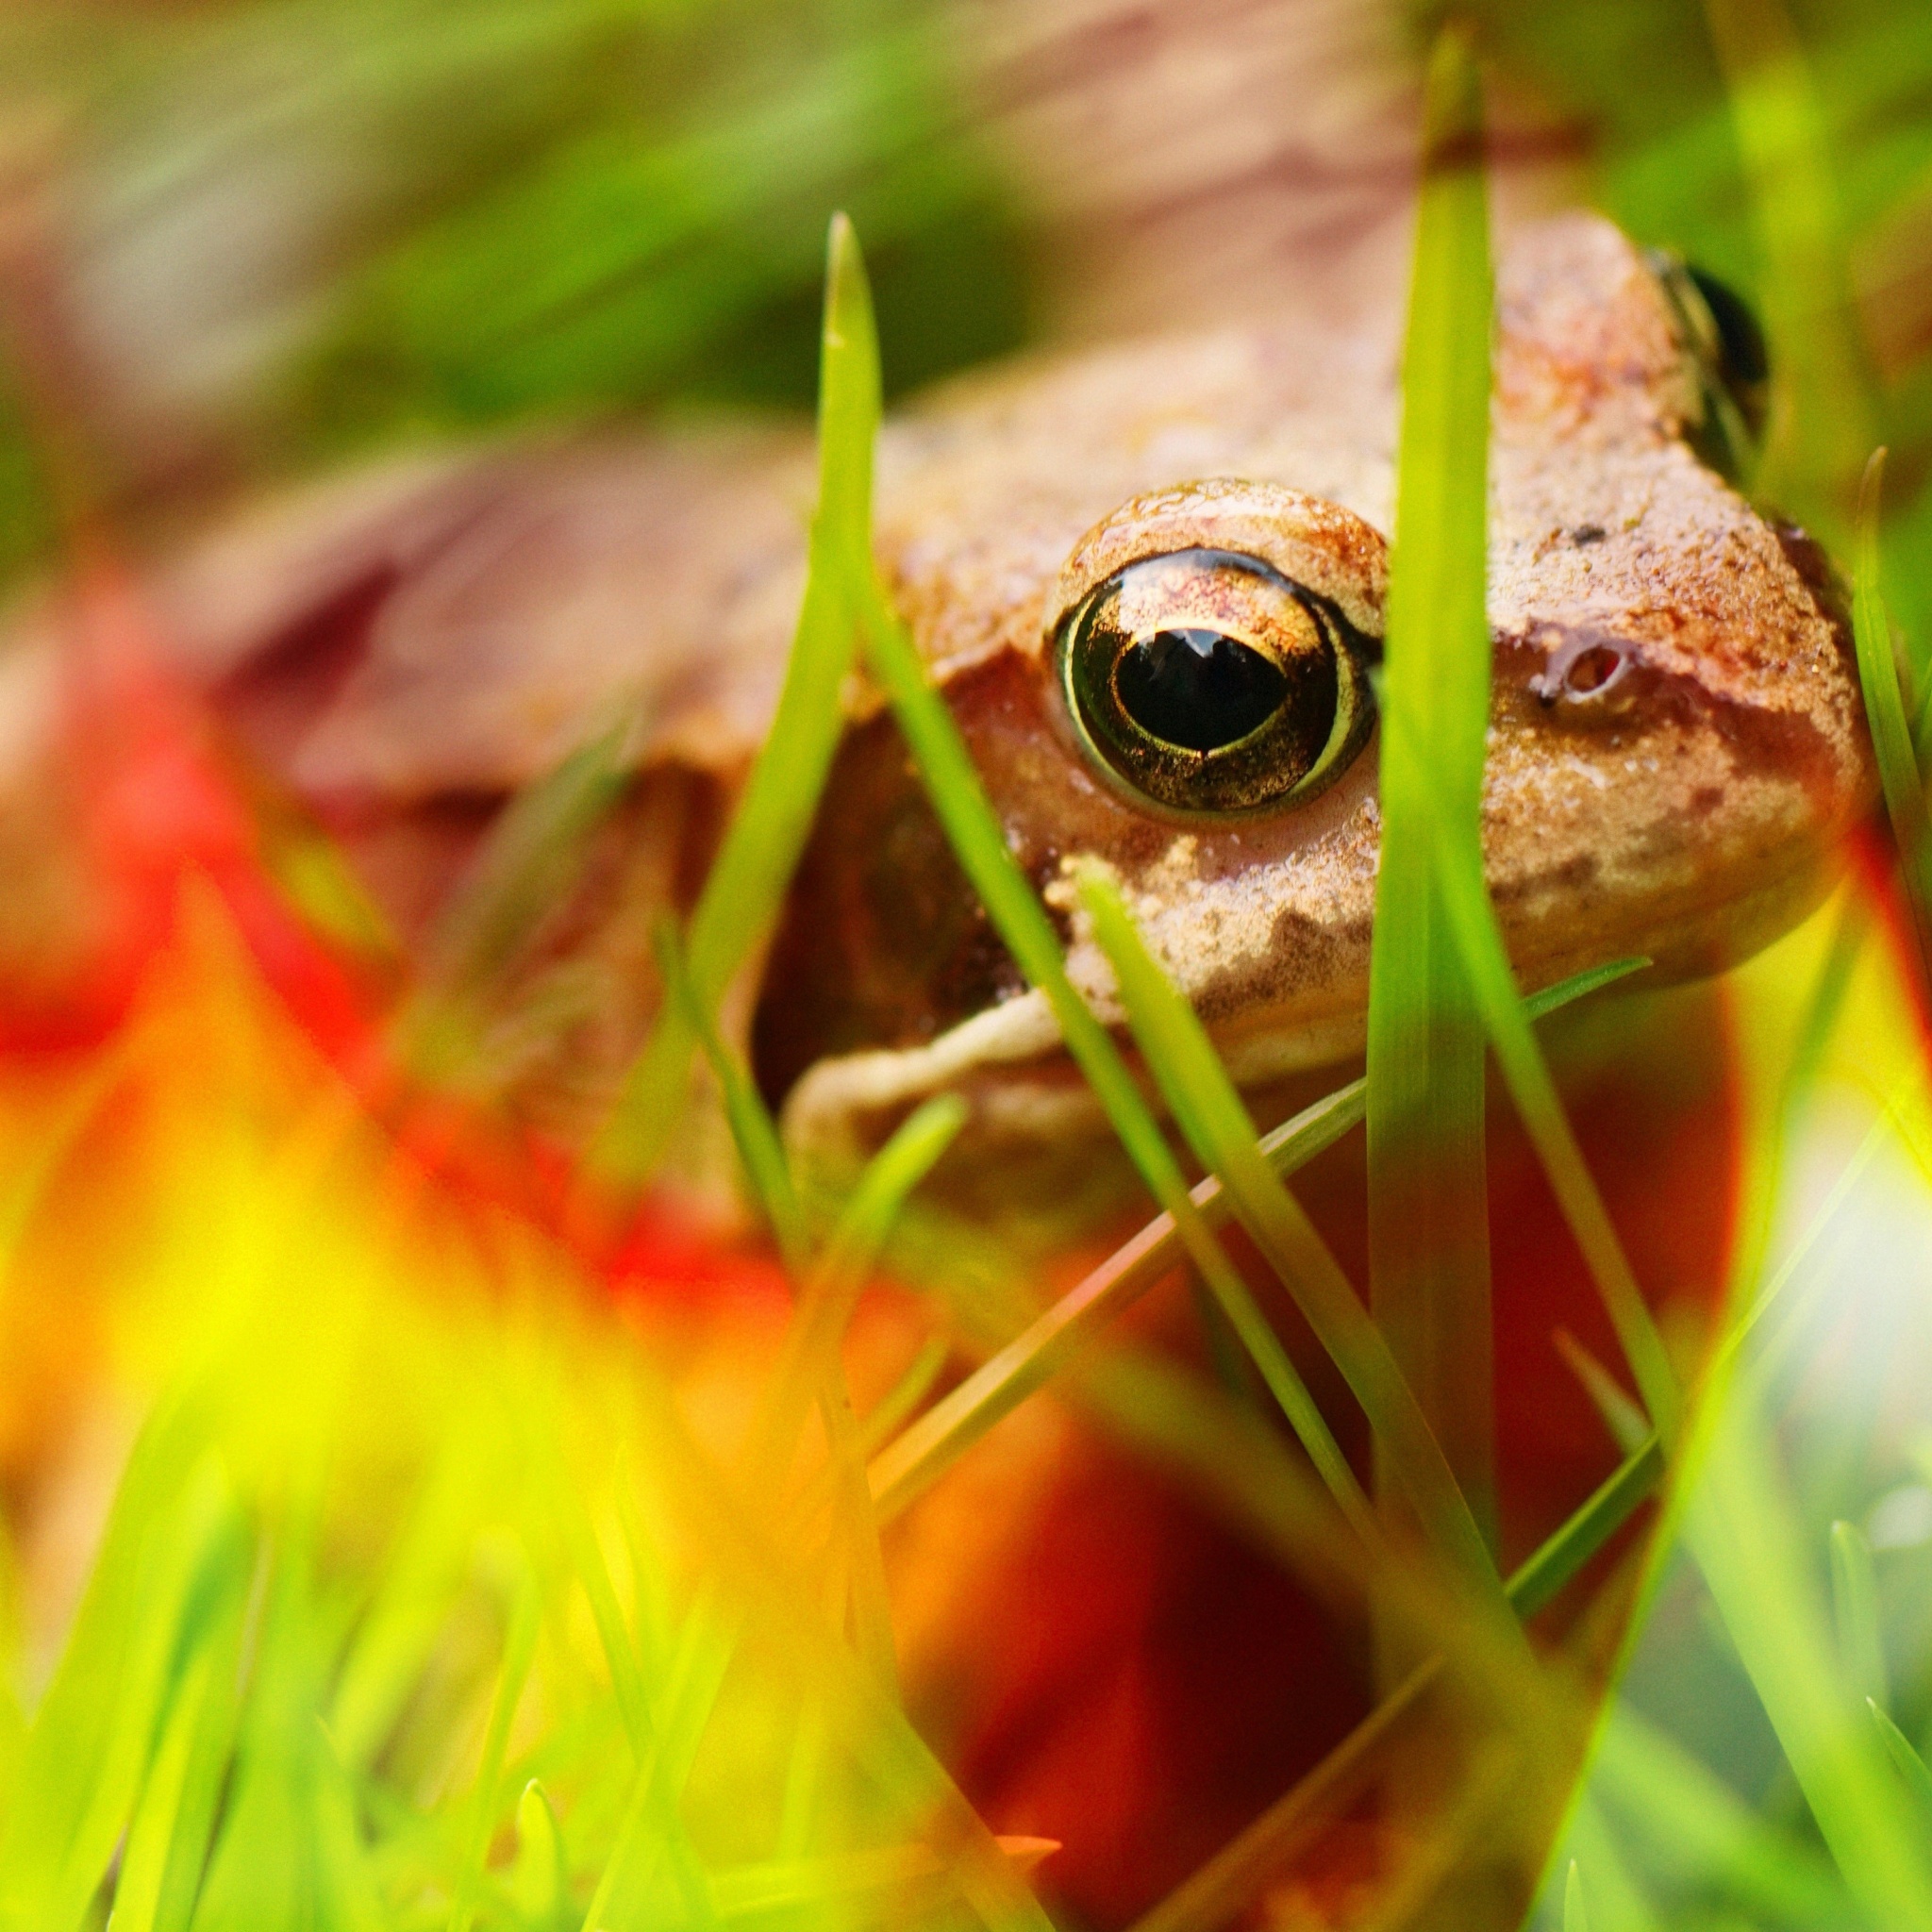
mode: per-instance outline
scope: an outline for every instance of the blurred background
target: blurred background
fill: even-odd
[[[0,23],[0,142],[16,348],[0,431],[0,566],[15,575],[47,553],[50,494],[25,429],[37,384],[96,491],[146,515],[182,518],[217,497],[395,441],[591,413],[809,408],[824,223],[841,206],[855,215],[876,281],[889,390],[894,394],[1032,343],[1184,327],[1255,309],[1382,304],[1401,283],[1416,63],[1436,14],[1390,0],[257,0],[248,5],[22,1]],[[1612,7],[1472,4],[1493,65],[1498,189],[1504,208],[1581,196],[1756,294],[1771,250],[1826,243],[1765,234],[1748,183],[1792,142],[1822,142],[1837,206],[1795,217],[1841,228],[1846,253],[1810,290],[1854,321],[1856,393],[1835,400],[1895,446],[1894,481],[1911,493],[1932,407],[1923,354],[1932,337],[1932,23],[1904,0],[1800,0],[1769,27],[1754,7],[1639,0]],[[1756,134],[1733,114],[1726,82],[1784,55],[1801,47],[1814,126],[1773,103]],[[1774,338],[1805,334],[1805,318],[1770,317]]]

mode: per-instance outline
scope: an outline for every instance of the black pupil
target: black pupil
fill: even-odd
[[[1206,754],[1247,737],[1279,708],[1289,689],[1283,671],[1266,656],[1215,630],[1190,627],[1162,630],[1124,652],[1116,672],[1116,688],[1122,708],[1149,735],[1169,744]]]

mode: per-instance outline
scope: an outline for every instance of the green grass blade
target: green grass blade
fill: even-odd
[[[470,1559],[474,1527],[468,1512],[474,1503],[461,1456],[446,1446],[428,1473],[395,1541],[340,1670],[325,1715],[334,1747],[354,1775],[366,1772],[386,1743],[437,1641]]]
[[[583,868],[592,835],[624,794],[624,754],[631,733],[629,719],[613,724],[516,795],[495,822],[437,923],[425,947],[424,985],[395,1020],[395,1035],[403,1059],[420,1075],[458,1086],[475,1077],[481,1061],[492,994],[500,996],[510,969],[525,955],[547,914],[566,899]]]
[[[497,1687],[492,1700],[477,1777],[463,1866],[458,1873],[448,1921],[449,1932],[469,1932],[476,1914],[476,1899],[503,1798],[503,1771],[510,1729],[533,1661],[539,1630],[539,1599],[535,1578],[525,1569],[512,1605]]]
[[[948,1339],[941,1334],[928,1339],[894,1383],[861,1419],[858,1445],[868,1457],[888,1441],[915,1411],[943,1372],[952,1351]]]
[[[1752,213],[1764,272],[1762,293],[1772,357],[1772,399],[1764,456],[1754,482],[1757,491],[1838,537],[1851,489],[1874,440],[1872,384],[1859,341],[1828,134],[1804,50],[1790,18],[1776,0],[1706,0],[1706,20],[1728,87],[1733,125],[1751,192]]]
[[[1858,671],[1884,796],[1912,913],[1922,973],[1932,987],[1932,883],[1926,874],[1932,860],[1924,784],[1915,754],[1880,576],[1878,528],[1885,451],[1874,453],[1867,467],[1858,515],[1854,610],[1854,627]]]
[[[1892,1764],[1927,1818],[1932,1818],[1932,1772],[1928,1770],[1921,1755],[1875,1700],[1866,1699],[1868,1713]]]
[[[1528,1620],[1554,1599],[1656,1490],[1663,1473],[1663,1457],[1657,1437],[1649,1436],[1573,1515],[1508,1577],[1505,1590],[1518,1616]]]
[[[787,1269],[796,1282],[808,1265],[809,1244],[804,1215],[777,1128],[743,1065],[724,1042],[678,944],[672,923],[660,919],[653,933],[654,948],[664,986],[667,1011],[674,1007],[682,1014],[684,1025],[702,1049],[723,1092],[727,1120],[752,1194],[773,1233]]]
[[[1788,1119],[1814,1086],[1850,991],[1853,975],[1871,932],[1873,909],[1868,896],[1856,886],[1847,891],[1834,926],[1831,942],[1806,1004],[1787,1071],[1780,1117]]]
[[[1484,593],[1491,285],[1484,182],[1474,165],[1481,127],[1477,79],[1467,42],[1452,30],[1441,37],[1431,74],[1430,164],[1424,177],[1405,374],[1405,409],[1395,547],[1391,563],[1380,773],[1383,826],[1369,1029],[1372,1306],[1434,1421],[1441,1407],[1452,1457],[1480,1467],[1492,1396],[1481,1149],[1482,1031],[1488,1032],[1514,1100],[1607,1307],[1653,1419],[1667,1445],[1674,1435],[1678,1397],[1668,1358],[1568,1124],[1521,1005],[1484,883],[1478,820],[1491,654]]]
[[[378,1874],[363,1837],[354,1783],[319,1715],[311,1725],[315,1743],[312,1800],[316,1857],[323,1874],[324,1908],[316,1917],[342,1932],[388,1932],[393,1923],[380,1897]]]
[[[49,1932],[78,1926],[128,1823],[145,1773],[168,1683],[171,1661],[197,1578],[230,1535],[232,1520],[225,1490],[201,1454],[203,1440],[191,1417],[178,1411],[151,1424],[125,1475],[81,1608],[73,1622],[58,1667],[28,1731],[11,1807],[0,1836],[0,1925]]]
[[[829,235],[819,408],[819,502],[811,531],[808,585],[776,713],[690,923],[686,943],[692,982],[705,1007],[715,1008],[732,977],[772,924],[806,839],[841,728],[841,689],[854,659],[853,611],[845,590],[852,558],[869,550],[874,436],[880,410],[879,369],[871,299],[856,236],[843,215],[834,218]],[[668,1001],[591,1157],[592,1170],[624,1186],[641,1187],[662,1158],[685,1103],[695,1040],[688,1022]]]
[[[1569,1836],[1579,1865],[1589,1865],[1591,1895],[1601,1925],[1610,1932],[1673,1932],[1657,1912],[1624,1859],[1622,1847],[1588,1792],[1577,1803]]]
[[[1847,1683],[1857,1700],[1886,1708],[1890,1698],[1872,1550],[1863,1533],[1853,1524],[1840,1520],[1832,1524],[1829,1534],[1833,1611],[1840,1665]]]
[[[677,1799],[738,1640],[703,1590],[690,1611],[655,1725],[646,1710],[632,1728],[634,1773],[613,1845],[583,1922],[583,1932],[600,1932],[608,1924],[628,1923],[640,1912],[660,1858],[668,1862],[689,1922],[702,1928],[715,1922],[705,1871],[677,1811]],[[623,1675],[643,1696],[635,1658],[593,1528],[579,1506],[572,1534],[579,1575],[589,1594],[614,1683]]]
[[[926,1742],[844,1644],[839,1641],[767,1544],[745,1522],[738,1503],[672,1415],[660,1407],[658,1441],[672,1477],[707,1522],[720,1571],[770,1620],[791,1632],[809,1682],[824,1691],[826,1718],[848,1748],[859,1748],[881,1787],[897,1792],[990,1932],[1052,1932],[1050,1922],[988,1828],[964,1799]]]
[[[186,1932],[192,1919],[237,1744],[245,1719],[248,1686],[244,1678],[251,1573],[263,1570],[261,1556],[238,1543],[226,1603],[208,1637],[208,1648],[212,1660],[175,1806],[170,1843],[154,1902],[153,1932]]]
[[[1634,1454],[1652,1435],[1646,1416],[1597,1357],[1566,1330],[1558,1329],[1553,1338],[1557,1351],[1584,1390],[1620,1452],[1626,1456]]]
[[[1424,1662],[1310,1772],[1164,1900],[1135,1924],[1131,1932],[1196,1932],[1227,1924],[1322,1827],[1351,1804],[1379,1767],[1380,1754],[1427,1708],[1427,1692],[1441,1675],[1440,1661]]]
[[[1440,36],[1428,75],[1424,169],[1405,358],[1400,464],[1381,700],[1388,731],[1407,728],[1425,766],[1419,772],[1383,758],[1379,780],[1381,844],[1373,942],[1368,1033],[1371,1307],[1486,1534],[1493,1534],[1493,1357],[1484,1152],[1485,1057],[1481,1026],[1433,878],[1437,864],[1430,825],[1440,816],[1454,841],[1476,849],[1491,652],[1485,599],[1492,295],[1479,77],[1467,36],[1452,28]]]
[[[863,1277],[875,1264],[890,1230],[910,1194],[925,1178],[967,1122],[969,1109],[958,1096],[945,1093],[923,1104],[900,1126],[866,1166],[832,1229],[818,1271],[827,1277]]]
[[[478,854],[436,924],[427,945],[427,970],[435,986],[458,995],[480,989],[510,964],[581,868],[586,841],[620,799],[625,788],[624,756],[633,723],[626,718],[613,723],[517,794],[491,827]]]
[[[534,1777],[525,1784],[517,1807],[517,1848],[507,1884],[511,1901],[525,1921],[539,1932],[559,1932],[568,1912],[568,1864],[560,1827],[547,1792]]]
[[[1248,1115],[1196,1015],[1172,986],[1143,943],[1115,887],[1095,870],[1080,879],[1080,900],[1092,923],[1096,941],[1112,965],[1132,1027],[1170,1107],[1202,1163],[1220,1174],[1241,1223],[1289,1289],[1361,1406],[1403,1492],[1439,1550],[1472,1583],[1496,1588],[1489,1550],[1439,1443],[1383,1338],[1319,1235],[1262,1155]]]
[[[1178,1264],[1184,1250],[1174,1221],[1164,1213],[1147,1225],[938,1404],[874,1460],[869,1479],[882,1520],[890,1520],[923,1491],[982,1435],[1043,1384],[1102,1328]],[[1355,1079],[1264,1136],[1260,1149],[1278,1174],[1290,1174],[1361,1122],[1366,1106],[1366,1080]],[[1629,958],[1578,974],[1527,1001],[1532,1017],[1540,1017],[1642,968],[1648,961]],[[1209,1225],[1220,1225],[1231,1210],[1221,1177],[1212,1174],[1191,1191],[1195,1207]]]
[[[1573,1858],[1569,1867],[1565,1888],[1563,1932],[1589,1932],[1589,1922],[1582,1878],[1578,1862]]]
[[[853,1412],[839,1347],[888,1233],[908,1198],[949,1146],[967,1119],[967,1108],[956,1095],[940,1095],[925,1103],[902,1124],[862,1174],[805,1287],[771,1391],[754,1428],[747,1464],[755,1491],[781,1486],[807,1408],[816,1395],[831,1457],[829,1470],[841,1506],[839,1532],[845,1555],[855,1633],[877,1680],[896,1700],[897,1674],[877,1518],[866,1479],[861,1431]]]
[[[184,1803],[190,1785],[196,1740],[207,1708],[218,1690],[215,1679],[221,1660],[212,1645],[203,1645],[192,1657],[175,1694],[129,1831],[114,1896],[113,1924],[116,1932],[154,1932],[168,1862],[179,1837]]]
[[[1756,1375],[1746,1369],[1732,1377],[1721,1399],[1704,1405],[1705,1437],[1684,1504],[1684,1532],[1737,1652],[1849,1890],[1876,1923],[1889,1928],[1932,1928],[1932,1850],[1872,1730],[1844,1692],[1825,1609],[1794,1505],[1778,1477]]]
[[[754,1424],[746,1462],[752,1487],[760,1491],[784,1480],[808,1408],[814,1398],[827,1399],[839,1376],[837,1351],[861,1291],[898,1212],[964,1124],[968,1111],[958,1096],[941,1095],[924,1104],[905,1121],[867,1166],[803,1287],[797,1310],[768,1395]]]
[[[1440,841],[1437,882],[1505,1080],[1615,1330],[1652,1421],[1668,1450],[1677,1430],[1681,1399],[1667,1352],[1569,1123],[1518,992],[1477,857]],[[1392,727],[1384,738],[1383,770],[1409,759],[1406,733]]]
[[[1811,1928],[1841,1924],[1850,1916],[1850,1902],[1833,1869],[1807,1837],[1780,1830],[1757,1813],[1724,1779],[1623,1701],[1616,1703],[1603,1726],[1595,1770],[1602,1795],[1633,1835],[1641,1833],[1649,1862],[1681,1883],[1720,1890],[1751,1911],[1811,1932]]]

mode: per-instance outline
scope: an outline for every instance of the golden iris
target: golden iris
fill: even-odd
[[[1192,549],[1136,561],[1098,585],[1065,619],[1057,642],[1066,699],[1087,744],[1115,778],[1160,806],[1182,811],[1226,813],[1306,799],[1340,774],[1366,740],[1374,716],[1365,660],[1369,647],[1331,604],[1256,558],[1214,550]]]

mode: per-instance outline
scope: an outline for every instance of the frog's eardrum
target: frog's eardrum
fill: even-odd
[[[258,511],[147,579],[167,646],[259,764],[335,830],[407,937],[422,939],[495,806],[629,706],[636,779],[575,895],[532,942],[535,958],[569,953],[599,988],[592,1007],[518,1063],[524,1100],[569,1132],[592,1119],[654,1009],[646,902],[688,905],[775,696],[801,586],[810,452],[798,438],[751,429],[678,441],[607,437],[422,455],[334,481]],[[1394,309],[1377,328],[1162,338],[979,375],[937,393],[888,429],[879,457],[877,552],[890,587],[977,759],[1014,851],[1065,923],[1075,977],[1111,1016],[1109,978],[1062,891],[1070,863],[1098,859],[1118,876],[1157,951],[1249,1082],[1336,1061],[1360,1050],[1378,834],[1367,693],[1324,781],[1217,803],[1151,799],[1096,758],[1056,667],[1066,613],[1127,569],[1189,551],[1248,560],[1365,642],[1378,636],[1398,401]],[[1812,548],[1766,521],[1695,455],[1707,402],[1681,313],[1647,260],[1606,222],[1575,215],[1523,230],[1505,258],[1496,371],[1490,594],[1496,659],[1484,827],[1490,883],[1524,981],[1540,985],[1607,957],[1645,952],[1674,976],[1712,971],[1781,933],[1824,890],[1833,846],[1871,792],[1871,768],[1841,619]],[[1024,989],[958,875],[875,693],[855,688],[848,730],[756,1004],[750,1036],[760,1078],[802,1145],[862,1147],[938,1085],[973,1096],[975,1141],[1059,1138],[1093,1117],[1041,999]],[[13,796],[45,792],[63,610],[54,592],[18,621],[0,711]],[[40,830],[5,842],[8,875],[59,863]],[[1121,698],[1141,724],[1174,715],[1152,683]],[[7,952],[48,944],[45,928],[4,935]]]

